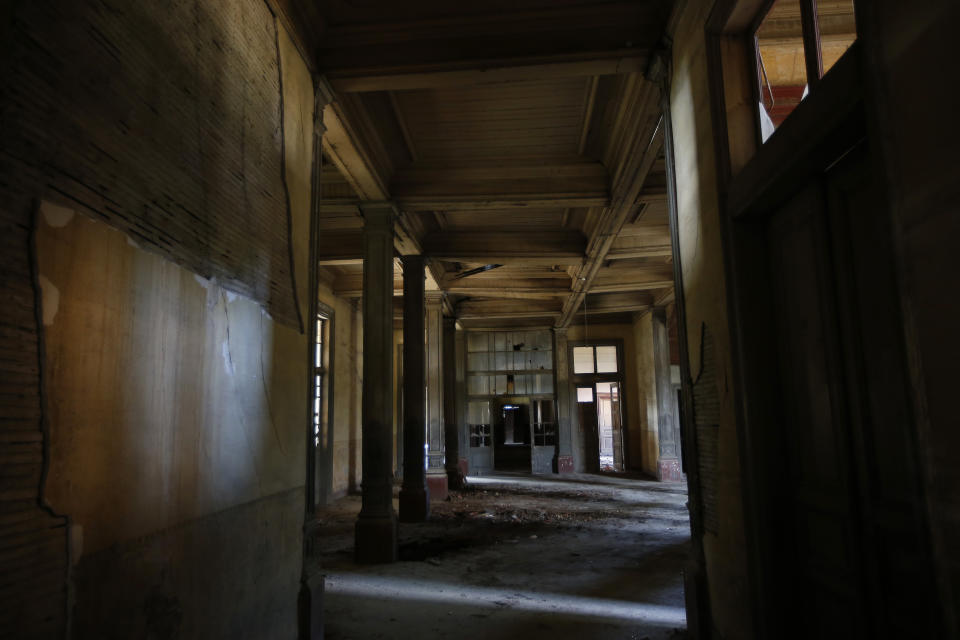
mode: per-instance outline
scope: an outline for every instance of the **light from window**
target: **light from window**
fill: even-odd
[[[596,355],[597,373],[614,373],[618,371],[617,362],[617,350],[615,346],[598,346],[596,349]]]
[[[594,362],[594,352],[593,347],[574,347],[573,354],[574,374],[595,373]]]
[[[593,394],[593,389],[590,387],[577,387],[577,401],[580,403],[591,403],[594,401]]]
[[[853,0],[817,0],[817,11],[823,71],[824,75],[849,48],[857,38],[854,5]]]

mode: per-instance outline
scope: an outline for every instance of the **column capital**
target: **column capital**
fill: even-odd
[[[428,291],[424,293],[427,306],[432,306],[441,305],[443,301],[443,291]]]

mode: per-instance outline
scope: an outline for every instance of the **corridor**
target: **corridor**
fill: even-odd
[[[360,505],[359,495],[342,498],[320,514],[323,572],[326,576],[325,613],[327,638],[333,640],[387,638],[602,638],[606,639],[683,638],[685,625],[681,571],[689,538],[685,486],[620,476],[577,474],[560,478],[513,475],[470,477],[464,490],[451,492],[449,501],[431,503],[431,517],[426,523],[402,524],[400,535],[400,563],[362,567],[353,563],[353,528]]]

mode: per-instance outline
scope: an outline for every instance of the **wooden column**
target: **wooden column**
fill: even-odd
[[[569,376],[570,370],[568,355],[567,328],[553,328],[554,384],[556,402],[557,434],[557,450],[554,468],[557,473],[570,473],[574,471],[573,441],[573,424],[572,413],[573,409]]]
[[[658,416],[658,479],[662,481],[679,481],[683,480],[679,455],[679,435],[675,418],[676,404],[671,383],[670,366],[670,350],[666,311],[664,307],[656,307],[652,311],[654,369]]]
[[[444,412],[445,464],[448,480],[448,486],[452,489],[460,489],[463,485],[461,472],[459,464],[459,453],[461,446],[459,438],[459,415],[456,409],[456,318],[443,318],[443,346],[442,361]]]
[[[419,255],[403,256],[403,406],[403,483],[399,498],[400,520],[404,522],[423,522],[429,515],[429,493],[426,485],[424,451],[426,429],[424,393],[426,376],[425,372],[424,323],[425,316],[424,303],[424,258]]]
[[[392,347],[393,325],[393,228],[395,209],[387,202],[361,204],[364,216],[363,327],[362,440],[362,506],[355,528],[355,556],[358,563],[392,562],[397,560],[398,532],[397,518],[392,503],[392,434],[393,358]]]
[[[427,481],[430,499],[437,501],[446,499],[448,495],[448,481],[445,465],[445,448],[443,406],[443,319],[441,294],[432,292],[427,298],[426,307],[426,354],[427,400],[426,404],[427,432]]]
[[[458,428],[459,450],[458,466],[461,476],[464,480],[469,473],[469,447],[470,439],[467,421],[466,392],[466,334],[464,330],[455,331],[455,376],[455,409]]]

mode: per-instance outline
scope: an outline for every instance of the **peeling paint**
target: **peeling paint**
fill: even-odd
[[[232,359],[230,352],[229,344],[228,340],[224,340],[222,344],[222,355],[226,372],[233,377],[235,374]]]
[[[60,293],[57,287],[52,284],[42,273],[39,277],[42,295],[42,307],[43,317],[42,321],[44,326],[52,326],[59,307]]]
[[[48,225],[56,228],[63,227],[70,223],[76,212],[69,208],[57,205],[48,201],[42,201],[40,207],[40,211]]]

